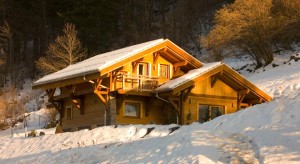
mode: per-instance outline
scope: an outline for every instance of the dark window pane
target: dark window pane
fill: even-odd
[[[126,116],[133,117],[139,117],[140,109],[140,104],[138,103],[130,103],[126,102],[125,105],[125,111],[124,115]]]
[[[200,105],[199,108],[199,122],[202,123],[208,121],[209,121],[209,106],[207,105]]]
[[[143,65],[141,64],[139,64],[139,75],[143,75]]]
[[[211,109],[211,119],[213,119],[223,114],[223,111],[221,106],[212,106]]]

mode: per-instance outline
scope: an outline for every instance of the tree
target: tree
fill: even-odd
[[[4,21],[3,27],[2,25],[0,28],[0,46],[3,51],[5,55],[6,61],[3,61],[3,59],[0,59],[0,65],[4,64],[5,62],[8,66],[8,71],[12,71],[10,69],[11,65],[12,55],[12,32],[10,27],[7,21]]]
[[[211,51],[214,55],[219,57],[230,54],[234,54],[238,55],[243,54],[248,54],[256,61],[257,67],[265,66],[273,61],[273,49],[274,41],[281,44],[287,42],[282,38],[288,36],[293,38],[294,33],[289,33],[288,29],[296,26],[295,22],[299,22],[299,12],[300,8],[299,1],[293,0],[288,1],[284,0],[236,0],[233,4],[226,6],[217,12],[215,19],[215,24],[209,35],[202,40],[202,42],[207,49]],[[285,8],[281,5],[287,6]],[[292,6],[292,9],[288,8]]]
[[[75,28],[75,25],[68,23],[64,25],[63,34],[64,35],[57,36],[54,43],[51,43],[48,48],[47,55],[38,59],[36,63],[38,69],[44,73],[48,74],[51,73],[55,72],[64,68],[68,66],[76,63],[86,58],[86,54],[87,50],[83,47],[80,41],[77,36],[77,32]]]

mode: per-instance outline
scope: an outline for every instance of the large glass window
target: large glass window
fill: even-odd
[[[140,117],[140,108],[141,104],[139,103],[125,102],[125,109],[124,116],[129,117]]]
[[[160,77],[169,78],[169,66],[167,65],[161,64],[160,67]]]
[[[225,112],[224,113],[224,108],[223,106],[207,105],[199,105],[198,113],[199,115],[198,114],[199,122],[201,123],[211,120],[219,116],[224,114]]]

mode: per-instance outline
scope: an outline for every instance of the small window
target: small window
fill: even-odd
[[[139,103],[137,103],[125,102],[125,109],[124,116],[127,117],[140,117],[140,108],[141,104]]]
[[[71,107],[67,107],[66,109],[67,113],[67,119],[72,119],[72,108]]]
[[[161,64],[160,67],[160,77],[167,78],[169,78],[169,67],[170,66]]]

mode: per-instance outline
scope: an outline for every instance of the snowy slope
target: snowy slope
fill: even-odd
[[[236,163],[300,163],[300,117],[299,113],[300,107],[300,62],[290,61],[290,64],[282,64],[276,68],[269,67],[263,68],[248,76],[251,81],[269,94],[275,98],[271,102],[257,105],[235,113],[219,117],[209,122],[202,124],[195,123],[188,126],[183,126],[169,135],[169,129],[178,125],[158,126],[160,125],[131,125],[114,127],[110,126],[70,133],[56,134],[50,134],[34,138],[26,138],[19,136],[13,138],[3,135],[0,131],[0,163],[43,163],[47,160],[47,163],[154,163]],[[145,136],[147,129],[152,127],[156,128]]]

